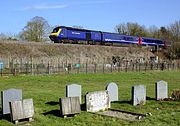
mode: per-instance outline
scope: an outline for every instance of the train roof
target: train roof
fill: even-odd
[[[83,31],[94,32],[98,32],[110,34],[116,34],[125,36],[130,37],[139,37],[137,36],[133,36],[120,34],[119,33],[105,32],[93,30],[82,29],[70,27],[64,26],[57,26],[56,29],[57,27],[62,28],[66,28],[70,30],[76,30]]]
[[[139,36],[134,36],[119,34],[119,33],[105,32],[93,30],[91,30],[76,28],[64,26],[58,26],[55,28],[59,28],[57,27],[62,28],[66,28],[70,30],[76,30],[80,31],[93,32],[99,32],[103,33],[112,34],[122,35],[128,37],[137,37]],[[153,38],[141,37],[144,39],[157,40],[162,41],[164,40]]]
[[[102,31],[90,30],[78,28],[69,27],[65,26],[57,26],[61,28],[66,28],[70,30],[77,30],[81,31],[94,32],[100,32]]]

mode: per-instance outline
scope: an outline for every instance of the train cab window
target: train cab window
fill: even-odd
[[[58,27],[54,29],[52,33],[57,33],[58,32],[60,28]]]

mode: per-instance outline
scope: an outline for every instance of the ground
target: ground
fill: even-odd
[[[180,88],[180,71],[150,71],[148,72],[127,72],[104,74],[61,74],[55,75],[33,76],[10,76],[0,77],[0,91],[10,88],[15,88],[23,90],[23,98],[33,98],[34,103],[35,113],[34,117],[35,121],[30,125],[39,126],[59,126],[57,125],[66,126],[102,126],[133,125],[137,126],[142,125],[142,126],[149,125],[158,125],[162,126],[167,125],[167,126],[171,125],[173,126],[180,125],[180,101],[155,101],[155,82],[159,80],[164,80],[168,82],[168,91],[170,97],[173,90]],[[82,105],[82,112],[75,117],[64,118],[60,117],[59,104],[59,98],[62,98],[66,96],[66,85],[69,84],[76,83],[82,85],[82,103],[84,103],[84,97],[87,92],[100,90],[104,90],[106,86],[109,82],[114,82],[118,84],[119,90],[119,101],[111,104],[111,108],[117,109],[144,114],[151,113],[153,116],[148,115],[145,119],[131,122],[131,121],[124,120],[120,119],[97,115],[96,114],[88,113],[84,110],[84,105]],[[137,84],[142,84],[146,85],[147,93],[147,100],[145,105],[136,106],[132,106],[130,101],[131,99],[131,87]],[[0,126],[9,126],[13,125],[13,123],[5,119],[0,119]]]
[[[129,60],[129,61],[138,59],[143,58],[148,60],[151,56],[155,56],[146,48],[142,48],[135,45],[128,45],[128,47],[114,47],[110,46],[90,45],[67,44],[53,43],[48,43],[28,42],[0,41],[0,59],[11,61],[12,59],[22,61],[20,60],[25,59],[24,63],[25,62],[27,62],[32,59],[30,58],[32,57],[34,58],[34,62],[38,61],[41,62],[42,60],[46,60],[51,61],[55,59],[57,59],[61,61],[62,62],[66,62],[87,63],[112,63],[112,58],[113,56],[117,56],[122,60]]]

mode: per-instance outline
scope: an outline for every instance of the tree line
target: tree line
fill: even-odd
[[[177,42],[180,41],[180,20],[178,21],[176,21],[168,26],[167,27],[163,26],[162,26],[159,28],[154,25],[148,28],[147,28],[143,25],[141,25],[137,23],[130,23],[132,22],[118,24],[115,28],[115,31],[119,33],[120,34],[136,36],[140,36],[154,38],[158,38],[164,40],[173,42]]]
[[[164,53],[165,54],[167,58],[172,59],[179,59],[180,57],[180,20],[178,21],[176,21],[165,27],[166,26],[162,26],[159,28],[154,25],[148,28],[147,28],[143,25],[141,25],[137,23],[127,22],[129,23],[121,23],[119,24],[115,27],[115,31],[120,34],[136,36],[140,36],[152,38],[157,38],[165,41],[166,43],[169,47]]]

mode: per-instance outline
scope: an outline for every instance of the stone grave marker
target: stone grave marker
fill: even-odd
[[[133,105],[137,105],[141,104],[144,105],[146,101],[146,86],[144,85],[136,85],[132,87],[132,99]]]
[[[79,97],[80,105],[81,103],[81,85],[75,84],[70,84],[72,85],[67,85],[66,88],[66,97]]]
[[[23,118],[23,112],[22,101],[12,101],[8,104],[10,104],[10,106],[11,120],[14,121],[19,120]]]
[[[117,101],[118,101],[118,87],[116,83],[111,82],[111,83],[108,84],[106,88],[106,89],[109,93],[110,98],[110,102]]]
[[[61,98],[59,99],[60,103],[60,114],[64,116],[65,117],[68,115],[77,114],[81,112],[80,104],[79,97],[68,97],[64,98]]]
[[[103,91],[100,91],[90,92],[86,94],[86,111],[89,112],[96,112],[101,110],[105,110],[109,108],[110,108],[110,101],[109,94],[107,90]]]
[[[33,101],[32,99],[25,99],[22,101],[12,101],[8,104],[10,104],[10,108],[11,116],[12,121],[15,121],[16,125],[17,124],[19,120],[28,118],[30,122],[31,120],[32,122],[32,118],[34,114],[34,110]]]
[[[166,81],[160,80],[162,81],[157,81],[156,84],[156,92],[155,90],[156,94],[156,100],[163,100],[164,98],[168,98],[168,85]]]
[[[31,117],[32,118],[34,114],[34,110],[33,99],[24,99],[23,102],[23,110],[24,118],[30,118],[30,122],[31,121]]]
[[[2,105],[1,103],[2,107],[2,114],[10,114],[9,102],[13,101],[22,100],[22,90],[20,89],[9,89],[7,90],[1,91],[1,99]]]

